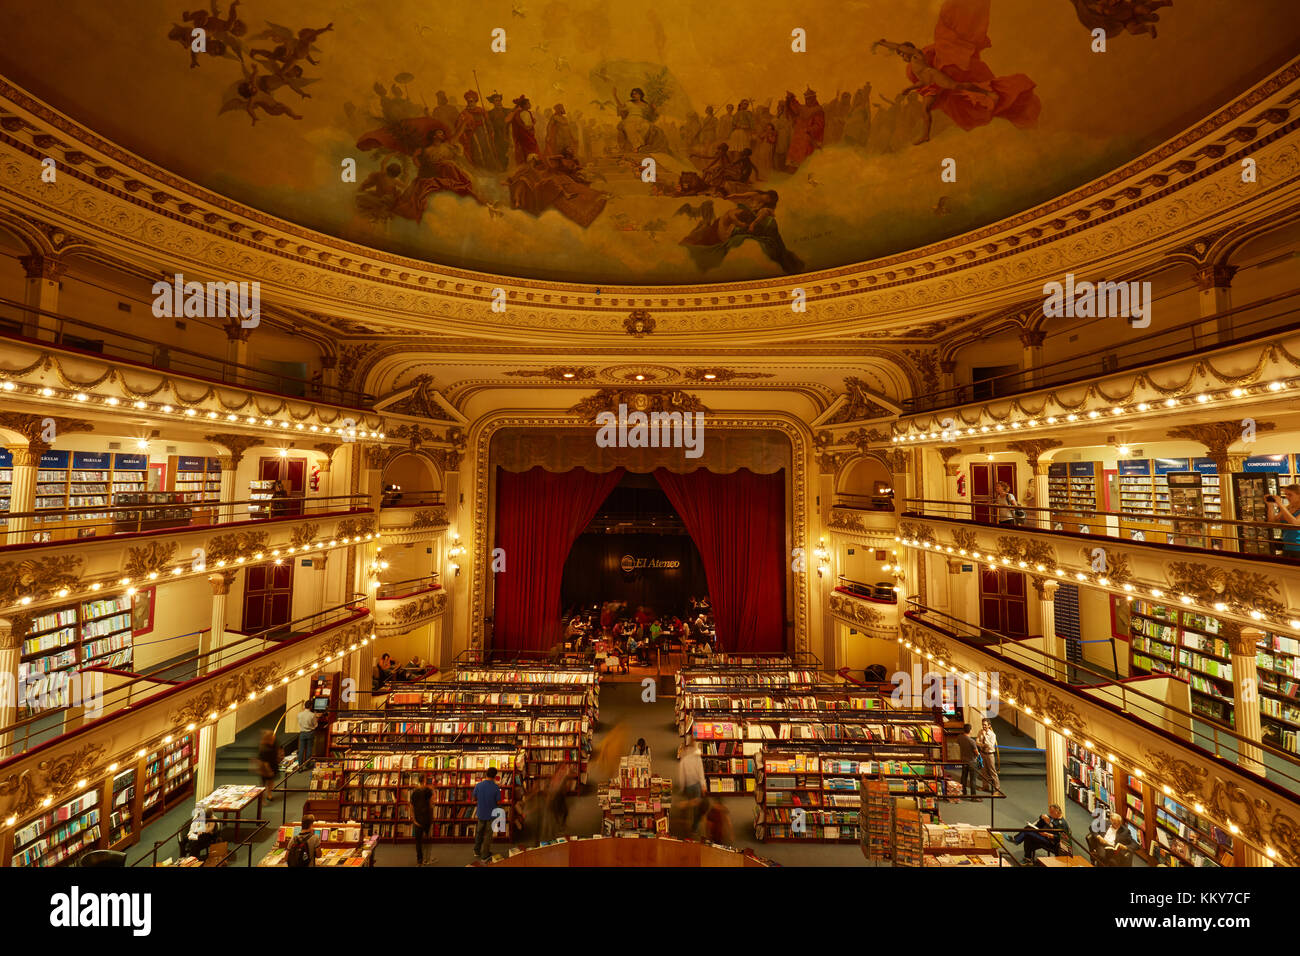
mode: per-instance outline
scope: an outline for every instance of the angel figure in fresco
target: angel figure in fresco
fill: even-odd
[[[1021,128],[1034,127],[1042,106],[1034,91],[1036,84],[1022,73],[995,78],[992,71],[980,58],[980,51],[992,45],[988,35],[990,0],[945,0],[936,25],[934,43],[922,49],[909,42],[896,43],[881,39],[872,45],[872,50],[882,46],[904,59],[911,84],[902,93],[918,92],[924,104],[924,128],[917,145],[927,142],[930,138],[933,110],[937,108],[946,113],[964,131],[988,124],[998,116]]]
[[[1134,35],[1148,34],[1154,39],[1157,33],[1155,25],[1159,20],[1158,9],[1172,5],[1174,0],[1071,0],[1081,23],[1090,31],[1098,28],[1103,29],[1108,39],[1126,31]]]
[[[321,35],[332,30],[333,26],[332,22],[320,29],[304,28],[295,33],[292,29],[268,22],[269,29],[259,34],[258,39],[267,38],[275,41],[277,45],[272,49],[250,49],[250,56],[263,61],[265,66],[275,61],[287,68],[299,60],[305,60],[313,66],[320,65],[311,56],[313,51],[319,52],[314,43]]]
[[[288,106],[276,100],[272,92],[275,86],[273,77],[259,75],[257,65],[250,67],[243,67],[244,79],[232,85],[223,97],[223,104],[217,115],[233,110],[242,109],[247,112],[255,126],[257,119],[256,111],[260,109],[270,116],[286,115],[296,120],[302,120],[302,116],[296,113]]]
[[[236,16],[240,0],[233,1],[226,17],[221,18],[216,0],[211,0],[209,8],[182,12],[182,20],[190,26],[174,24],[167,37],[183,46],[190,55],[190,67],[196,69],[199,65],[198,54],[194,49],[195,30],[203,30],[204,51],[208,56],[221,57],[228,56],[242,60],[242,49],[239,38],[247,32],[247,25]]]
[[[712,203],[701,204],[699,210],[685,203],[677,212],[700,220],[699,224],[678,243],[685,247],[697,267],[705,271],[720,265],[730,250],[751,239],[757,242],[765,254],[787,274],[802,271],[804,262],[786,247],[780,235],[775,216],[779,196],[775,190],[755,190],[726,196],[736,205],[714,219]]]

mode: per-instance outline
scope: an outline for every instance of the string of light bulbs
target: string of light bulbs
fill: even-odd
[[[1170,397],[1163,400],[1143,401],[1129,405],[1117,404],[1085,411],[1061,409],[1060,414],[1031,416],[1015,420],[996,421],[992,424],[966,425],[936,431],[932,430],[935,423],[931,415],[930,429],[918,428],[913,434],[916,419],[898,423],[908,433],[891,435],[891,443],[900,444],[934,441],[956,441],[964,437],[1083,424],[1135,415],[1162,415],[1170,410],[1195,405],[1201,406],[1257,395],[1265,398],[1300,386],[1300,378],[1273,379],[1265,385],[1237,386],[1222,389],[1201,391],[1194,396],[1181,398]],[[980,411],[980,418],[985,418],[985,411]]]
[[[1300,618],[1266,614],[1255,608],[1246,609],[1220,601],[1206,602],[1187,594],[1171,595],[1158,586],[1130,583],[1116,584],[1103,574],[1071,573],[1060,567],[1050,569],[1039,562],[1031,567],[1034,572],[1048,575],[1049,579],[1059,584],[1061,580],[1084,583],[1124,597],[1129,601],[1149,595],[1152,599],[1175,599],[1182,605],[1223,614],[1247,617],[1252,621],[1276,630],[1289,629],[1300,632]],[[1009,558],[979,551],[940,545],[918,539],[906,539],[896,535],[895,540],[908,548],[939,554],[953,554],[986,563],[990,570],[1010,567],[1021,570],[1030,570],[1031,566],[1024,560],[1013,561]]]

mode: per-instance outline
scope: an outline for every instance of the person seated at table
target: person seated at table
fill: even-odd
[[[1130,830],[1123,823],[1122,817],[1117,812],[1110,812],[1108,819],[1108,829],[1102,833],[1089,833],[1086,842],[1095,864],[1102,866],[1112,865],[1119,847],[1126,846],[1131,849],[1134,843]]]
[[[1059,856],[1063,851],[1068,852],[1070,830],[1060,806],[1051,804],[1047,812],[1012,837],[1010,842],[1024,845],[1024,863],[1029,864],[1033,862],[1036,853],[1040,850]]]
[[[420,679],[424,674],[425,670],[425,666],[417,654],[413,654],[412,659],[397,671],[397,679],[411,681]]]

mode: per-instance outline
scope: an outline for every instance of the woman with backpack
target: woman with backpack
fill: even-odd
[[[1009,526],[1016,525],[1024,518],[1025,514],[1007,482],[1001,481],[996,483],[993,502],[996,506],[996,521],[998,525]]]

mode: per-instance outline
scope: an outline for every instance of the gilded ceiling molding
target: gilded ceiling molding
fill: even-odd
[[[957,446],[942,446],[937,449],[943,464],[945,476],[954,478],[958,476],[959,466],[950,461],[957,456],[962,454],[963,450]]]
[[[90,421],[45,415],[0,411],[0,427],[17,432],[26,439],[28,450],[35,454],[42,454],[50,449],[52,443],[46,440],[45,436],[49,434],[57,435],[78,432],[94,432],[94,426]]]
[[[292,529],[289,540],[291,546],[300,550],[316,539],[319,533],[319,525],[314,523],[308,523],[297,526]]]
[[[1227,466],[1230,457],[1229,446],[1243,442],[1243,429],[1241,420],[1196,423],[1172,428],[1167,433],[1170,438],[1182,438],[1205,445],[1207,456],[1215,461],[1224,473],[1236,470]],[[1273,431],[1277,428],[1275,422],[1255,421],[1255,432]]]
[[[696,382],[710,382],[721,383],[730,382],[742,379],[770,379],[775,377],[774,373],[747,371],[739,371],[724,367],[688,367],[682,374],[686,380]]]
[[[407,387],[398,392],[377,401],[374,406],[374,410],[441,422],[450,421],[447,413],[435,396],[433,376],[428,374],[418,374]],[[397,434],[397,430],[393,429],[393,434]]]
[[[1004,565],[1008,562],[1017,568],[1023,568],[1028,566],[1056,568],[1057,562],[1055,549],[1043,541],[1012,536],[999,536],[996,540],[997,547],[996,556]]]
[[[504,280],[389,254],[303,229],[189,184],[103,140],[6,81],[0,81],[0,97],[13,105],[0,120],[14,127],[1,136],[0,184],[27,195],[40,179],[31,172],[44,153],[32,140],[50,134],[72,140],[88,161],[65,169],[58,194],[41,193],[47,208],[71,221],[58,228],[120,243],[153,246],[166,268],[183,259],[237,267],[239,274],[294,293],[310,309],[323,299],[339,301],[340,311],[416,315],[452,325],[471,323],[492,329],[534,327],[555,331],[625,333],[620,318],[629,309],[681,312],[673,331],[730,334],[746,328],[769,330],[777,323],[806,326],[811,319],[826,327],[860,325],[862,318],[924,310],[971,295],[1002,296],[1020,282],[1028,289],[1080,262],[1102,263],[1119,248],[1131,259],[1135,246],[1145,241],[1154,247],[1191,223],[1213,215],[1227,215],[1289,185],[1281,155],[1294,167],[1296,146],[1280,133],[1292,129],[1285,101],[1300,74],[1300,65],[1292,62],[1200,123],[1109,175],[1021,214],[958,237],[871,263],[747,283],[669,287],[623,287],[613,296],[596,296],[584,285],[507,279],[511,307],[503,314],[490,313],[491,292]],[[796,282],[809,293],[809,314],[790,316],[788,291]],[[1248,153],[1260,168],[1258,184],[1242,184],[1235,168]],[[735,304],[726,314],[710,310]]]
[[[471,587],[469,633],[470,647],[483,649],[486,636],[485,622],[491,562],[489,531],[496,519],[489,513],[490,451],[492,437],[502,428],[571,428],[587,425],[587,421],[576,415],[524,415],[496,413],[476,422],[471,432],[475,463],[472,494],[473,560]],[[753,429],[781,431],[790,442],[792,456],[788,482],[791,508],[790,541],[807,542],[810,536],[808,475],[812,441],[805,423],[779,413],[768,417],[726,416],[714,412],[713,427],[729,429]],[[793,578],[794,609],[786,611],[793,617],[795,652],[809,653],[809,576],[805,574]]]
[[[1043,452],[1063,446],[1062,440],[1043,438],[1041,439],[1032,439],[1020,440],[1007,443],[1006,448],[1025,454],[1031,471],[1036,469],[1040,458]]]
[[[596,370],[588,366],[551,366],[544,369],[532,369],[510,370],[502,372],[505,376],[527,378],[544,378],[557,382],[586,382],[596,378]]]
[[[215,433],[202,436],[206,442],[226,448],[229,453],[233,466],[237,467],[242,460],[245,453],[249,448],[264,445],[268,439],[257,436],[223,433]]]
[[[626,406],[629,411],[650,412],[707,412],[711,411],[697,396],[683,391],[666,389],[636,389],[602,388],[593,395],[580,401],[568,409],[569,414],[579,415],[591,421],[602,411],[617,414],[620,406]]]
[[[1275,595],[1280,594],[1276,577],[1252,571],[1211,567],[1190,562],[1170,562],[1165,566],[1170,587],[1205,605],[1224,604],[1236,610],[1254,610],[1274,616],[1287,614],[1288,608]]]
[[[205,549],[205,564],[214,565],[220,561],[231,561],[242,555],[268,550],[268,531],[238,531],[213,537],[209,540]]]
[[[157,576],[167,569],[177,550],[177,543],[156,541],[137,547],[133,546],[128,548],[128,557],[122,569],[132,579],[147,578],[151,575]]]

